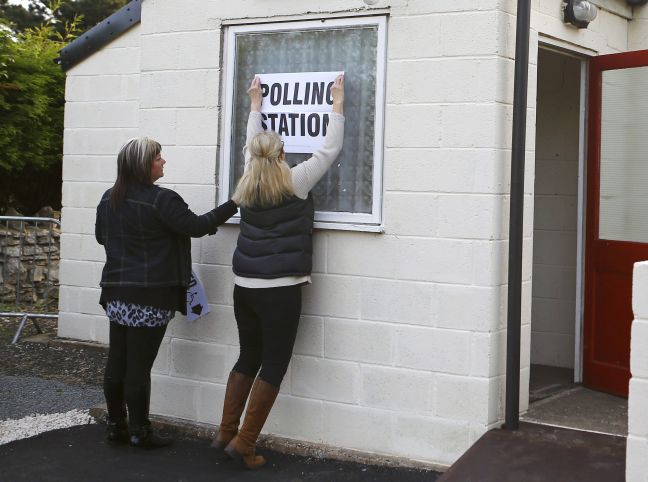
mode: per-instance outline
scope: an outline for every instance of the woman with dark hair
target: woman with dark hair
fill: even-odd
[[[310,283],[312,263],[312,230],[314,218],[314,206],[310,191],[333,163],[341,151],[344,134],[343,102],[344,98],[344,77],[339,75],[332,86],[333,107],[323,146],[304,162],[292,168],[286,165],[282,139],[274,131],[263,132],[260,112],[262,97],[259,78],[254,78],[248,92],[251,102],[251,110],[248,121],[244,173],[238,184],[233,197],[241,207],[240,233],[233,259],[233,270],[235,274],[234,310],[239,333],[240,355],[229,376],[219,432],[212,445],[232,458],[240,460],[249,468],[256,469],[265,464],[265,459],[255,454],[256,441],[276,398],[291,358],[301,312],[301,286]],[[240,432],[238,426],[249,395],[248,407]]]
[[[219,226],[237,212],[237,205],[232,200],[202,215],[195,215],[177,192],[153,184],[164,175],[163,169],[166,162],[162,157],[160,143],[145,137],[129,140],[121,149],[117,159],[117,178],[113,187],[105,192],[97,208],[95,232],[97,241],[105,247],[106,261],[102,274],[100,302],[110,320],[109,351],[104,380],[104,390],[108,413],[108,441],[115,443],[129,442],[133,446],[151,448],[169,445],[172,440],[152,431],[149,419],[150,389],[150,373],[168,323],[174,317],[176,310],[186,315],[186,293],[191,275],[190,237],[201,237],[207,234],[214,234]]]

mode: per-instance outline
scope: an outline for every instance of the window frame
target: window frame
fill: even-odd
[[[223,141],[221,147],[221,159],[219,173],[219,203],[225,202],[230,196],[229,188],[231,172],[232,138],[232,124],[234,109],[234,80],[236,69],[236,35],[242,33],[256,33],[322,29],[327,27],[334,28],[373,25],[377,26],[377,42],[375,107],[372,191],[372,213],[335,212],[329,211],[315,211],[315,228],[321,228],[381,232],[382,214],[383,185],[384,127],[385,105],[387,16],[383,15],[370,16],[339,18],[327,18],[308,20],[239,25],[228,25],[224,40],[225,59],[224,63],[223,116]],[[240,220],[238,215],[231,221],[237,224]]]

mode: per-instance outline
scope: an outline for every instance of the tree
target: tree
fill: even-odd
[[[12,203],[15,207],[33,212],[42,206],[42,196],[56,193],[54,199],[46,203],[57,207],[60,203],[60,176],[62,153],[65,74],[54,61],[60,51],[73,36],[76,25],[74,21],[70,26],[70,30],[63,35],[55,30],[50,20],[46,20],[41,26],[27,29],[18,35],[0,28],[0,139],[0,208]],[[58,186],[50,185],[58,179]]]
[[[0,0],[0,17],[5,19],[12,29],[16,32],[23,32],[28,29],[39,26],[49,19],[54,28],[61,34],[65,33],[65,25],[77,18],[79,31],[87,31],[129,2],[129,0],[62,0],[58,9],[50,9],[49,0],[31,0],[27,9],[19,5],[10,5],[7,0]]]
[[[0,0],[0,18],[4,20],[4,23],[17,32],[21,32],[29,28],[35,27],[43,23],[45,20],[42,10],[36,8],[31,6],[27,9],[20,5],[9,4],[9,0]]]
[[[129,0],[31,0],[27,10],[21,6],[9,5],[8,0],[0,0],[0,120],[0,212],[10,205],[27,214],[31,214],[46,204],[58,209],[61,202],[62,153],[65,74],[54,61],[60,51],[78,32],[87,30],[126,4]]]
[[[128,3],[129,0],[69,0],[63,4],[55,17],[61,22],[71,22],[76,17],[81,16],[82,20],[79,26],[81,31],[88,30]]]

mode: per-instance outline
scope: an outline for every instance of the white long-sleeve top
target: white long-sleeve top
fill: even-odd
[[[301,199],[307,199],[309,193],[337,158],[342,148],[344,133],[345,116],[332,112],[329,116],[329,122],[323,146],[307,160],[291,168],[292,183],[295,195]],[[239,286],[249,288],[266,288],[288,286],[311,282],[311,276],[292,276],[270,279],[254,278],[235,276],[234,283]],[[248,120],[246,135],[246,147],[244,148],[245,164],[246,170],[251,157],[247,147],[252,138],[258,133],[263,131],[261,123],[261,112],[250,112]]]

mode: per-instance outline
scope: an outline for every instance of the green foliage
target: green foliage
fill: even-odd
[[[81,31],[88,30],[118,10],[129,2],[129,0],[68,0],[62,3],[61,7],[55,17],[62,23],[74,21],[75,17],[82,16],[79,26]]]
[[[77,27],[74,21],[67,26],[67,30],[62,34],[53,27],[52,20],[47,20],[39,26],[27,29],[17,35],[7,30],[0,30],[0,136],[0,186],[0,209],[12,201],[13,188],[4,184],[12,181],[22,184],[32,183],[40,170],[50,171],[57,166],[59,171],[62,157],[65,74],[54,61],[58,56],[58,52],[72,39]],[[50,6],[55,10],[60,4],[53,1]]]
[[[54,61],[63,47],[79,32],[88,30],[126,4],[130,0],[31,0],[28,8],[9,4],[7,0],[0,0],[0,214],[10,205],[25,214],[32,214],[46,204],[56,209],[60,208],[61,192],[65,74]]]
[[[50,166],[60,160],[62,145],[65,74],[54,61],[58,57],[58,53],[72,37],[75,26],[71,26],[72,30],[63,35],[54,30],[51,22],[47,21],[40,26],[28,29],[16,37],[5,31],[0,33],[0,108],[0,118],[4,119],[0,126],[0,168],[6,171],[20,170],[28,165],[44,167]]]
[[[9,0],[0,0],[0,16],[8,26],[17,32],[21,32],[29,28],[37,26],[41,24],[45,21],[44,10],[33,4],[27,9],[20,5],[9,4]]]
[[[0,17],[6,19],[15,32],[22,32],[29,28],[37,27],[48,19],[52,19],[52,26],[62,35],[65,31],[65,24],[73,22],[76,18],[78,22],[79,31],[86,31],[109,16],[130,1],[128,0],[62,0],[56,9],[50,8],[48,0],[31,0],[27,9],[18,5],[10,5],[7,0],[0,0]]]

